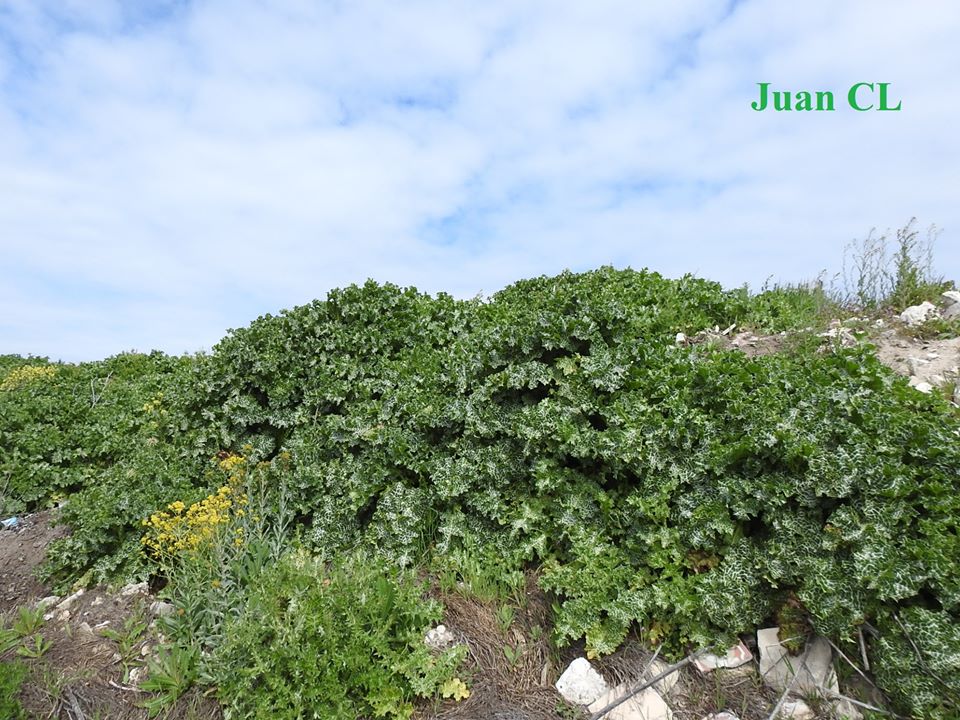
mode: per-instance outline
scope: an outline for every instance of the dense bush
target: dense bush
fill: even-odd
[[[557,594],[556,637],[563,643],[584,637],[592,652],[611,652],[634,623],[675,650],[728,638],[772,619],[783,605],[801,609],[815,629],[844,644],[866,622],[880,631],[870,642],[879,677],[905,708],[937,716],[924,673],[927,664],[953,679],[960,672],[958,536],[960,465],[957,418],[940,398],[920,394],[880,364],[869,348],[841,349],[800,342],[781,354],[753,358],[708,345],[676,346],[675,333],[738,322],[774,330],[814,325],[825,304],[820,291],[725,292],[715,282],[604,268],[593,272],[521,281],[484,301],[434,297],[373,282],[332,292],[327,299],[261,319],[228,335],[208,358],[162,359],[116,401],[116,443],[98,451],[94,438],[69,434],[103,426],[96,407],[77,399],[71,419],[43,425],[43,412],[6,431],[11,444],[25,458],[40,485],[19,474],[22,501],[44,497],[63,482],[44,475],[60,443],[74,455],[59,463],[77,489],[64,513],[76,530],[54,564],[65,576],[92,567],[105,574],[134,562],[133,533],[139,520],[172,500],[197,501],[213,487],[203,470],[215,453],[247,447],[256,460],[291,454],[283,483],[305,538],[323,561],[359,545],[404,567],[428,554],[483,543],[495,547],[506,566],[541,565],[543,585]],[[62,395],[104,375],[105,367],[62,367],[54,378],[37,380],[29,402],[0,400],[20,412],[34,412],[56,381]],[[948,645],[935,659],[903,653],[903,643],[911,626]],[[106,483],[101,491],[88,481],[91,473]],[[164,415],[151,406],[158,391]]]

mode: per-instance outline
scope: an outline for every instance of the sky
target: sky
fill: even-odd
[[[461,297],[486,296],[521,278],[608,265],[713,279],[728,287],[842,278],[845,247],[876,229],[893,232],[915,216],[922,235],[936,224],[936,272],[960,281],[960,3],[814,0],[797,4],[769,0],[569,1],[353,0],[0,0],[0,352],[87,361],[130,350],[178,353],[211,349],[227,330],[368,278]],[[752,110],[763,82],[783,91],[832,91],[834,112]],[[857,82],[887,83],[898,112],[856,112],[845,103],[848,89]]]

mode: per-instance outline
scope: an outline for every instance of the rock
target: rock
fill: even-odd
[[[913,326],[918,325],[933,317],[938,317],[939,313],[936,307],[931,303],[925,301],[919,305],[911,306],[905,309],[900,315],[900,320],[909,326]]]
[[[55,607],[59,610],[66,610],[79,598],[85,594],[85,589],[81,588],[58,603]]]
[[[139,594],[148,594],[148,582],[141,582],[139,583],[132,583],[125,586],[121,589],[120,594],[123,597],[127,597]]]
[[[57,621],[66,623],[70,620],[71,614],[70,610],[66,609],[57,612],[55,617]]]
[[[679,671],[675,670],[653,685],[662,695],[667,696],[671,693],[679,680]],[[663,672],[668,668],[667,664],[659,660],[654,660],[645,677],[648,679],[655,677]]]
[[[678,332],[675,337],[675,344],[680,345],[685,344],[687,340],[686,335],[682,332]]]
[[[944,308],[960,307],[960,291],[954,290],[947,290],[946,292],[941,294],[940,298],[943,302]],[[944,317],[949,317],[948,315],[944,314]]]
[[[455,639],[454,635],[442,624],[428,631],[424,639],[425,644],[432,649],[437,650],[442,650],[454,643]]]
[[[48,596],[41,599],[36,602],[35,607],[37,609],[45,609],[49,607],[54,606],[61,601],[60,596],[52,595],[53,596]]]
[[[149,610],[154,616],[163,617],[171,615],[176,609],[172,603],[161,601],[155,601],[149,605]]]
[[[140,650],[140,654],[142,657],[146,657],[152,653],[153,647],[149,644],[144,644]]]
[[[738,716],[733,713],[729,711],[724,711],[717,713],[712,713],[701,719],[703,720],[740,720]]]
[[[718,656],[711,653],[707,653],[699,657],[694,661],[694,665],[703,673],[708,673],[719,668],[736,668],[752,660],[753,656],[749,649],[741,642],[730,648],[724,656]]]
[[[574,660],[563,673],[555,684],[556,689],[567,701],[575,704],[588,705],[594,702],[610,689],[606,682],[584,657],[579,657]]]
[[[92,601],[91,606],[94,607],[101,605],[103,603],[103,599],[102,596],[98,596]]]
[[[633,696],[601,717],[602,720],[672,720],[673,716],[672,711],[658,692],[652,688],[647,689]],[[592,713],[596,713],[609,704],[626,694],[629,688],[626,684],[622,684],[606,691],[588,706],[588,710]]]
[[[137,667],[130,670],[128,682],[131,686],[137,686],[147,678],[147,668],[143,667]]]
[[[835,716],[841,720],[862,720],[863,716],[859,709],[846,699],[838,699],[833,702]]]
[[[793,699],[784,701],[777,716],[778,720],[814,720],[816,716],[814,712],[807,703],[799,699]]]
[[[915,378],[911,378],[910,385],[920,392],[928,394],[933,391],[933,386],[929,383],[925,381],[921,381],[913,382]]]
[[[81,622],[77,629],[78,635],[85,638],[91,638],[94,636],[94,632],[89,623],[85,622]]]
[[[765,683],[779,691],[783,691],[792,684],[793,692],[799,695],[816,692],[818,688],[837,689],[837,681],[832,662],[832,650],[827,640],[819,636],[810,641],[802,654],[795,656],[790,656],[785,648],[780,644],[777,627],[758,630],[757,640],[760,657],[760,673]]]

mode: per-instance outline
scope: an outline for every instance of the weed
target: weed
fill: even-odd
[[[49,641],[40,634],[36,634],[29,640],[24,640],[23,644],[17,648],[17,654],[24,657],[35,659],[42,657],[52,646],[52,641]]]
[[[197,680],[198,673],[199,651],[197,647],[168,646],[160,648],[157,655],[148,662],[148,677],[140,685],[141,689],[156,693],[156,696],[142,703],[152,718],[163,711],[171,708],[176,702]]]
[[[35,633],[43,626],[44,622],[43,616],[45,608],[41,607],[33,607],[23,606],[18,609],[18,615],[12,627],[13,631],[21,638],[26,637]]]

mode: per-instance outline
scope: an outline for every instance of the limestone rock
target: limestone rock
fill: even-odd
[[[960,317],[960,291],[948,291],[941,294],[944,309],[941,315],[946,319],[950,319],[956,317]]]
[[[719,668],[736,668],[752,660],[753,656],[749,649],[741,641],[738,644],[730,648],[725,655],[720,656],[710,653],[706,653],[700,656],[694,661],[694,665],[703,673],[708,673]]]
[[[837,681],[832,662],[832,650],[827,640],[819,636],[810,641],[802,654],[795,656],[789,655],[786,649],[780,644],[777,627],[758,630],[757,641],[760,654],[760,673],[765,683],[779,691],[783,691],[792,684],[793,693],[800,695],[816,692],[820,688],[837,690]]]
[[[171,615],[175,610],[175,606],[169,602],[159,601],[155,601],[150,604],[149,610],[154,616],[163,617]]]
[[[652,688],[647,689],[633,696],[601,717],[602,720],[672,720],[673,713],[660,694]],[[622,684],[605,692],[587,707],[590,712],[595,713],[627,693],[629,689],[626,684]]]
[[[717,713],[712,713],[701,719],[703,720],[739,720],[739,717],[735,714],[729,711],[724,711]]]
[[[35,609],[45,609],[49,607],[57,605],[61,600],[60,596],[55,595],[51,595],[43,598],[37,601],[35,605]]]
[[[807,703],[799,699],[791,699],[785,701],[781,706],[778,716],[778,720],[814,720],[816,716],[814,712]]]
[[[675,687],[679,679],[679,671],[675,670],[660,680],[655,683],[653,687],[657,689],[663,696],[668,696]],[[667,664],[659,660],[654,660],[650,668],[645,675],[646,679],[650,679],[662,673],[668,668]]]
[[[141,582],[139,583],[132,583],[125,586],[121,589],[120,594],[123,597],[127,597],[139,594],[148,594],[148,586],[147,582]]]
[[[437,650],[442,650],[451,645],[455,642],[455,638],[452,632],[442,624],[428,631],[424,639],[425,644],[432,649]]]
[[[85,590],[82,588],[62,600],[56,605],[56,609],[61,611],[66,610],[79,598],[85,594]]]
[[[937,308],[931,303],[925,301],[919,305],[911,306],[905,309],[900,315],[900,320],[909,326],[913,326],[921,324],[930,318],[940,316]]]
[[[584,657],[578,657],[570,664],[560,677],[555,686],[559,693],[569,702],[584,705],[588,705],[596,700],[609,690],[607,683]]]

